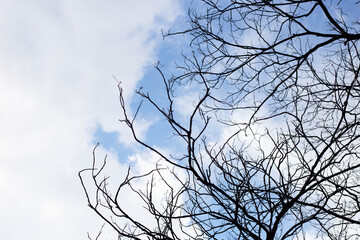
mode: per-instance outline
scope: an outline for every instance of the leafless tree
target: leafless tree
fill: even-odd
[[[122,120],[131,130],[136,141],[149,150],[159,156],[164,164],[158,164],[146,174],[132,176],[130,171],[113,195],[107,188],[108,179],[99,177],[104,168],[95,168],[96,160],[91,168],[83,170],[80,174],[89,205],[101,217],[119,234],[119,238],[138,239],[311,239],[360,239],[360,111],[359,52],[360,26],[359,18],[360,6],[358,1],[282,0],[221,0],[202,0],[189,9],[189,28],[183,31],[169,32],[166,37],[190,37],[190,51],[184,48],[183,61],[178,67],[180,74],[169,78],[157,67],[165,87],[168,104],[164,107],[141,88],[137,93],[157,110],[171,127],[174,141],[179,141],[179,151],[169,154],[138,138],[136,130],[136,117],[141,110],[141,104],[133,116],[129,116],[120,87],[120,101],[124,116]],[[155,221],[150,224],[130,215],[120,202],[125,186],[136,192]],[[198,89],[199,97],[186,121],[178,115],[174,106],[178,90],[190,86]],[[154,183],[155,177],[166,186],[166,201],[159,205],[153,199],[156,187]],[[209,133],[214,129],[225,129],[230,133],[226,139],[213,139]],[[150,178],[146,189],[140,190],[134,187],[132,183],[139,178]],[[96,190],[91,192],[82,177],[85,172],[90,172]],[[171,172],[173,180],[163,176]]]

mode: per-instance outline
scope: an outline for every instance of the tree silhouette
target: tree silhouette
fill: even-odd
[[[141,88],[137,92],[144,101],[151,104],[167,121],[172,130],[173,139],[179,143],[179,150],[170,154],[138,137],[136,130],[136,117],[141,110],[141,104],[133,116],[129,115],[124,102],[121,85],[119,84],[120,102],[124,115],[122,122],[128,126],[137,142],[160,157],[161,161],[145,174],[132,175],[130,170],[113,194],[107,188],[108,179],[100,177],[104,167],[96,168],[95,153],[93,166],[79,173],[90,207],[116,231],[121,239],[312,239],[359,239],[360,209],[360,114],[359,50],[360,23],[355,13],[360,10],[358,1],[284,0],[265,0],[229,1],[201,0],[198,6],[188,9],[189,28],[183,31],[168,32],[165,37],[180,37],[184,35],[192,38],[189,47],[191,54],[183,53],[183,63],[178,66],[179,74],[169,78],[157,67],[164,84],[167,98],[167,106],[163,107]],[[136,193],[154,220],[151,224],[129,214],[119,201],[126,187]],[[193,110],[185,120],[178,114],[174,105],[178,99],[176,95],[180,90],[189,86],[198,90],[198,99],[193,104]],[[156,183],[161,181],[166,198],[160,204],[155,201]],[[92,192],[83,179],[85,172],[90,172],[96,190]],[[140,179],[149,179],[147,187],[141,191],[132,184]],[[226,131],[226,135],[211,134],[214,129]]]

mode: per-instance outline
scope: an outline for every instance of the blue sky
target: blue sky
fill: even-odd
[[[130,105],[133,93],[141,78],[143,86],[152,86],[153,74],[152,66],[164,52],[161,47],[163,43],[161,29],[167,29],[173,25],[175,20],[184,13],[177,0],[134,1],[114,0],[101,1],[39,0],[30,1],[20,0],[12,1],[0,1],[0,117],[0,190],[3,196],[0,200],[0,223],[2,227],[2,239],[87,239],[86,232],[96,234],[102,223],[88,207],[77,176],[77,172],[91,163],[91,153],[95,142],[100,141],[103,147],[99,148],[99,156],[107,154],[113,160],[110,164],[115,173],[121,175],[127,168],[126,156],[136,149],[129,137],[129,131],[118,122],[121,112],[119,106],[117,84],[113,75],[123,83],[126,99]],[[145,135],[146,123],[143,130]],[[118,159],[120,155],[125,159]]]
[[[163,101],[167,99],[162,77],[154,65],[159,65],[166,77],[170,77],[177,71],[176,66],[176,62],[182,62],[181,55],[182,49],[188,47],[188,43],[182,40],[186,37],[168,37],[163,39],[154,47],[155,57],[143,67],[142,71],[143,75],[133,90],[134,91],[141,87],[144,92],[149,92],[152,97],[166,108],[167,101]],[[154,107],[149,104],[144,100],[141,110],[138,116],[139,121],[139,125],[146,124],[146,129],[143,136],[153,144],[157,145],[161,145],[164,139],[170,136],[170,132],[162,117],[157,112]],[[99,124],[96,128],[93,138],[93,144],[99,143],[105,149],[116,152],[120,162],[126,163],[127,157],[135,152],[136,145],[124,144],[121,140],[121,132],[119,129],[122,124],[118,122],[116,127],[110,130],[106,130]],[[177,29],[184,25],[186,16],[183,11],[168,28]],[[143,99],[135,93],[127,102],[130,109],[135,110]],[[159,37],[159,32],[154,33],[150,38]],[[117,79],[122,76],[115,75],[114,77]],[[168,29],[165,28],[161,30],[167,31]],[[120,104],[117,109],[120,110]],[[186,10],[184,6],[183,10]],[[125,86],[125,91],[127,90]]]

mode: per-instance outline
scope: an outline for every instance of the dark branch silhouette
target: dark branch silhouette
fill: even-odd
[[[211,0],[201,0],[198,7],[189,9],[189,28],[183,31],[168,32],[165,37],[191,36],[190,46],[191,54],[183,54],[183,63],[178,66],[180,74],[169,78],[156,66],[165,87],[168,105],[164,107],[141,88],[137,93],[158,112],[172,129],[173,139],[179,143],[179,150],[170,154],[138,137],[136,129],[136,118],[141,109],[141,103],[132,118],[128,113],[119,84],[120,102],[124,117],[121,121],[129,127],[135,140],[145,148],[159,156],[161,160],[146,174],[132,175],[130,169],[114,195],[107,188],[108,178],[100,178],[106,162],[97,169],[95,154],[93,166],[79,173],[89,206],[115,230],[121,239],[309,239],[309,233],[320,239],[360,239],[360,233],[360,84],[359,77],[360,65],[359,56],[360,23],[358,17],[350,15],[360,11],[359,2],[354,1],[280,0],[217,1]],[[199,97],[186,121],[174,109],[175,96],[179,89],[194,85],[199,91]],[[129,214],[119,200],[123,196],[125,187],[137,194],[154,221],[150,223]],[[92,192],[83,179],[85,172],[90,173],[96,190]],[[133,181],[147,178],[148,186],[141,190],[134,187]],[[214,129],[225,130],[229,133],[225,139],[210,133]],[[159,191],[165,194],[165,201],[159,205],[153,198]],[[156,181],[162,182],[164,189],[156,190]],[[171,173],[172,181],[164,175]]]

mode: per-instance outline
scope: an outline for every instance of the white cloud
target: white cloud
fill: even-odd
[[[92,147],[91,138],[98,122],[106,131],[120,131],[118,120],[120,112],[117,96],[116,81],[111,77],[114,75],[123,82],[126,91],[126,98],[130,97],[136,83],[142,77],[144,65],[154,61],[154,46],[162,39],[159,35],[161,27],[166,29],[179,12],[175,0],[139,1],[84,1],[48,1],[38,0],[32,1],[15,0],[0,2],[0,116],[0,189],[2,197],[0,201],[0,223],[3,228],[2,239],[86,239],[86,230],[95,234],[102,224],[88,208],[77,177],[77,170],[90,165]]]

